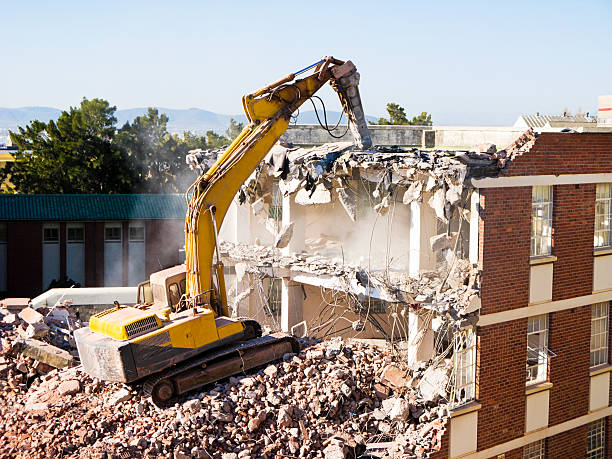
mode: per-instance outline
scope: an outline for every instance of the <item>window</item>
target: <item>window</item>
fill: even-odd
[[[48,243],[55,243],[59,242],[59,228],[57,227],[44,227],[43,230],[43,242]]]
[[[68,227],[67,230],[67,242],[84,242],[84,228],[82,227]]]
[[[364,313],[377,314],[384,314],[388,312],[387,302],[377,298],[367,297],[362,301],[360,301],[361,306]]]
[[[467,330],[461,330],[455,333],[454,340],[453,369],[454,374],[452,392],[452,403],[458,405],[465,403],[475,398],[475,356],[476,358],[475,334],[472,328]]]
[[[612,188],[611,183],[603,183],[601,184],[597,184],[596,191],[595,220],[594,247],[608,247],[612,245],[611,236],[611,220]]]
[[[603,418],[590,424],[589,425],[587,440],[587,446],[586,457],[589,459],[601,459],[605,458],[605,452],[606,448],[605,441],[605,418]]]
[[[169,302],[171,306],[175,307],[179,304],[181,296],[181,294],[179,290],[179,287],[177,283],[171,283],[169,286]]]
[[[123,229],[119,226],[114,226],[110,227],[109,226],[105,227],[105,242],[120,242],[121,240],[121,229]]]
[[[281,314],[282,298],[282,278],[271,278],[270,281],[268,295],[268,304],[270,312],[272,316],[275,320],[279,319]]]
[[[609,304],[608,302],[603,302],[592,305],[591,328],[590,351],[590,366],[592,367],[607,363],[608,363],[608,336],[609,330],[608,326]]]
[[[145,238],[145,228],[142,226],[130,226],[129,229],[129,241],[132,242],[143,242]]]
[[[537,441],[524,446],[523,451],[523,459],[545,459],[545,439]]]
[[[528,317],[527,350],[527,384],[536,383],[546,381],[547,377],[548,357],[549,352],[548,347],[548,314],[543,315]]]
[[[273,183],[272,192],[272,201],[269,207],[268,212],[268,217],[274,220],[279,228],[282,220],[282,206],[283,196],[281,192],[279,187],[279,183],[278,179],[274,179]]]
[[[532,217],[531,221],[532,225],[531,238],[531,257],[551,255],[552,245],[552,186],[534,186],[532,189]]]

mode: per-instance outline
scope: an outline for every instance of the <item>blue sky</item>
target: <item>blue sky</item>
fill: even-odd
[[[241,113],[241,96],[329,54],[355,62],[362,76],[361,93],[367,114],[384,115],[386,102],[393,101],[405,107],[408,114],[426,111],[433,113],[434,121],[476,121],[481,124],[498,124],[521,113],[558,113],[565,107],[593,112],[597,107],[597,95],[612,93],[612,1],[408,1],[315,1],[304,2],[258,1],[209,2],[205,1],[33,1],[0,0],[2,24],[0,107],[41,106],[65,107],[78,104],[82,97],[103,97],[119,108],[158,106],[173,108],[196,107],[227,114]],[[324,94],[332,109],[340,108],[330,90]]]

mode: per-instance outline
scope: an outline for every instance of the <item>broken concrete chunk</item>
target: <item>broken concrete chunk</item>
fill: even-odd
[[[433,401],[439,396],[444,397],[446,394],[446,387],[448,383],[448,372],[446,368],[438,367],[438,368],[431,366],[426,369],[418,386],[418,388],[426,401]]]
[[[2,320],[5,324],[13,324],[18,321],[18,319],[17,315],[13,313],[8,313],[10,314],[5,315]]]
[[[278,248],[284,248],[288,246],[293,236],[294,223],[292,222],[288,225],[284,225],[279,232],[275,239],[274,247]]]
[[[492,154],[497,152],[497,149],[495,144],[489,143],[482,143],[484,144],[480,144],[473,146],[470,150],[471,152]]]
[[[440,188],[433,195],[428,201],[429,206],[434,210],[437,217],[439,219],[445,223],[449,223],[445,215],[445,208],[446,204],[445,193],[444,189]]]
[[[346,188],[336,188],[336,189],[340,202],[350,219],[354,222],[356,221],[356,213],[357,205],[356,198],[354,194],[350,189]]]
[[[37,311],[30,307],[26,307],[18,314],[20,318],[29,324],[44,322],[44,316]]]
[[[55,368],[65,368],[70,366],[74,363],[74,358],[69,352],[51,345],[47,343],[33,339],[27,339],[25,340],[14,343],[14,349],[19,352],[33,359],[47,364]]]
[[[411,379],[409,372],[405,370],[399,368],[393,364],[388,364],[383,370],[381,375],[381,379],[382,383],[396,389],[400,389],[408,386]]]
[[[302,205],[325,204],[331,202],[331,194],[329,190],[327,190],[323,184],[319,183],[316,187],[313,193],[303,188],[298,191],[295,196],[295,203]]]
[[[461,198],[463,187],[464,186],[460,185],[449,184],[448,189],[445,196],[446,197],[446,201],[451,205],[455,205]]]
[[[264,207],[264,199],[263,197],[258,199],[254,202],[251,205],[252,210],[254,215],[258,215],[263,211]]]
[[[430,246],[432,251],[437,252],[446,249],[451,249],[454,245],[457,234],[458,233],[454,232],[450,235],[444,234],[440,234],[430,237]]]
[[[247,270],[247,264],[245,263],[236,263],[234,266],[237,280],[241,282]]]
[[[114,394],[109,398],[108,403],[110,405],[116,405],[116,404],[124,402],[131,399],[132,395],[132,394],[128,389],[124,388],[122,388]]]
[[[420,181],[413,181],[406,191],[403,196],[403,204],[407,205],[414,201],[418,201],[421,199],[421,195],[423,187],[423,183]]]
[[[390,412],[389,411],[389,416],[391,420],[406,420],[410,415],[410,405],[408,401],[402,398],[398,398],[395,402]]]
[[[29,324],[25,332],[25,337],[28,338],[38,339],[42,338],[49,333],[49,327],[43,322],[34,322],[36,323]]]
[[[73,379],[67,380],[60,383],[57,389],[60,396],[64,396],[71,395],[81,392],[81,386],[80,381]]]

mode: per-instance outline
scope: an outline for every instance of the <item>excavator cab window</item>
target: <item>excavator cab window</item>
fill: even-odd
[[[150,281],[146,281],[138,284],[137,297],[137,304],[148,304],[153,303],[153,296]]]
[[[185,294],[186,292],[186,280],[184,279],[182,279],[179,284],[180,288],[180,291],[181,295]]]
[[[170,305],[172,308],[176,308],[178,305],[180,301],[181,295],[180,291],[179,286],[177,283],[173,283],[169,285],[169,293],[168,297]]]

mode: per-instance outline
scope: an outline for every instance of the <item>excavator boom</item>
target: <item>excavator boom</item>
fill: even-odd
[[[192,185],[188,192],[188,212],[186,220],[186,245],[187,295],[193,305],[218,303],[218,313],[228,315],[223,276],[219,263],[213,269],[213,256],[216,249],[215,241],[228,208],[240,187],[286,130],[292,115],[326,83],[330,82],[338,94],[349,121],[357,146],[366,150],[371,144],[358,89],[359,76],[353,63],[327,57],[295,73],[290,74],[280,80],[243,97],[243,105],[249,124],[211,168]],[[296,79],[296,75],[313,69],[314,73],[303,79]],[[215,290],[213,283],[213,272],[217,275],[218,286]]]
[[[338,94],[359,148],[369,148],[371,144],[358,90],[359,75],[352,63],[328,57],[243,97],[243,105],[249,124],[206,173],[200,176],[187,192],[188,208],[185,225],[186,268],[174,267],[152,274],[148,283],[154,302],[132,307],[117,307],[92,316],[89,327],[75,331],[75,338],[83,367],[90,375],[102,379],[128,383],[142,381],[144,390],[158,406],[171,401],[174,397],[211,382],[281,358],[284,353],[299,351],[299,345],[292,336],[281,334],[262,336],[260,325],[254,320],[229,317],[223,271],[218,244],[218,234],[227,210],[240,187],[286,130],[292,115],[328,81]],[[311,69],[313,74],[301,79],[295,78]]]

